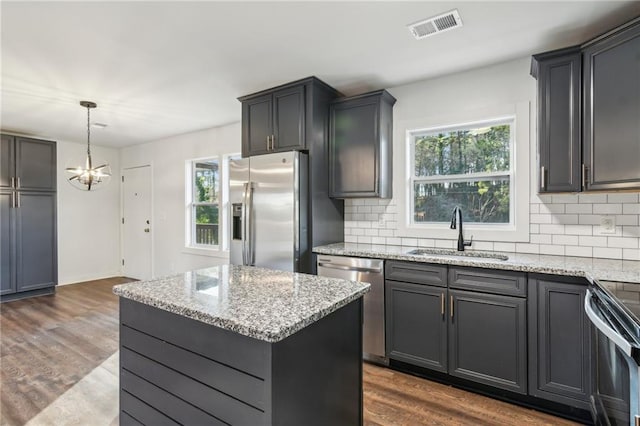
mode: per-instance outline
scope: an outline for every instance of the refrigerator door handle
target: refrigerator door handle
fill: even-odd
[[[249,183],[247,182],[243,184],[242,207],[242,218],[241,216],[242,224],[242,257],[243,265],[248,265],[247,254],[247,245],[248,231],[247,233],[248,225],[247,221],[248,199],[248,191]]]
[[[255,264],[254,232],[254,218],[253,205],[254,183],[249,181],[248,185],[247,196],[248,200],[247,204],[248,208],[247,211],[248,232],[247,237],[247,266],[254,266]]]

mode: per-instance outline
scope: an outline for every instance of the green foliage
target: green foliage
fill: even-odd
[[[449,132],[420,136],[415,139],[415,177],[453,175],[462,175],[474,173],[509,171],[510,165],[510,126],[505,124],[491,127]],[[414,221],[445,222],[450,221],[452,209],[456,206],[461,206],[466,221],[488,223],[509,223],[509,195],[510,187],[508,178],[499,178],[439,183],[416,183],[414,189]]]

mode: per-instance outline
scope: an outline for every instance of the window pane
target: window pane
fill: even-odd
[[[449,222],[452,217],[452,212],[455,206],[461,206],[463,214],[463,220],[467,222],[486,223],[509,223],[509,214],[510,186],[509,178],[471,182],[414,183],[414,219],[415,223],[424,222]]]
[[[195,240],[196,244],[213,245],[218,245],[218,206],[203,205],[195,206]]]
[[[502,124],[488,127],[481,127],[463,130],[444,131],[430,134],[414,136],[415,152],[415,176],[451,175],[509,170],[510,151],[510,124]]]
[[[194,202],[218,203],[218,191],[219,171],[218,160],[208,160],[206,161],[198,161],[194,163],[195,170],[194,195]]]

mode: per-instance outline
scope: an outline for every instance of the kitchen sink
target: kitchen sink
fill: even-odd
[[[487,259],[504,261],[508,260],[508,256],[489,252],[471,251],[461,251],[446,249],[429,248],[425,249],[417,249],[409,251],[407,254],[428,256],[443,256]]]

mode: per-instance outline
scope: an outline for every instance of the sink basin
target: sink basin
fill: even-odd
[[[428,248],[426,249],[416,249],[408,252],[407,254],[417,255],[432,256],[447,256],[454,257],[475,258],[497,260],[504,261],[508,260],[508,256],[489,252],[471,251],[459,251],[447,249]]]

